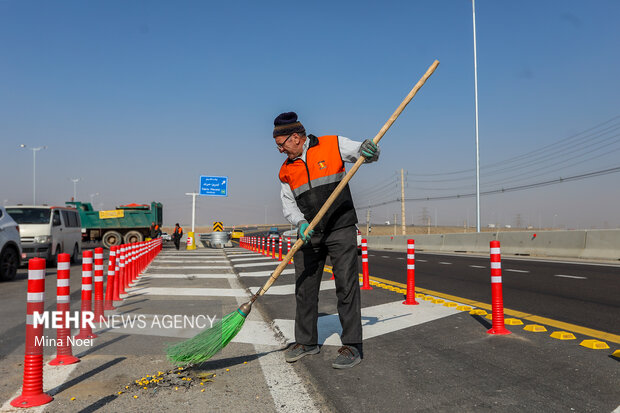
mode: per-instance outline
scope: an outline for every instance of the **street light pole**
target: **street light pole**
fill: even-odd
[[[20,147],[21,148],[29,149],[33,151],[33,205],[36,205],[36,152],[40,150],[48,148],[46,147],[48,146],[44,146],[32,148],[28,148],[26,144],[21,144]]]
[[[478,134],[479,130],[478,113],[478,87],[477,64],[476,30],[475,7],[475,0],[472,0],[473,33],[474,57],[474,71],[475,93],[475,131],[476,153],[476,210],[477,232],[480,233],[480,179],[479,156],[479,138]]]
[[[193,199],[192,204],[192,233],[196,232],[195,231],[195,206],[196,196],[200,194],[198,193],[185,193],[185,195],[189,196],[191,195]]]
[[[77,194],[76,190],[77,182],[81,181],[80,180],[80,178],[70,178],[74,185],[74,192],[73,201],[77,201]]]

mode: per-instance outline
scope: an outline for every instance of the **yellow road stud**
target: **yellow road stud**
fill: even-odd
[[[442,299],[435,299],[434,298],[433,303],[438,304],[443,303],[446,301]]]
[[[563,331],[562,331],[555,331],[549,336],[560,340],[572,340],[577,338],[572,333]]]
[[[619,359],[620,359],[620,349],[617,350],[616,349],[612,355],[612,357]]]
[[[458,304],[453,302],[448,302],[443,305],[450,308],[452,308],[458,307]]]
[[[610,348],[606,342],[601,341],[593,339],[586,339],[588,340],[584,340],[580,343],[580,347],[581,346],[592,349],[608,349]]]
[[[488,313],[484,310],[480,309],[476,309],[469,312],[471,313],[469,314],[474,315],[478,315],[483,316],[481,315],[485,315]]]
[[[457,306],[457,310],[462,311],[472,311],[472,307],[464,305],[459,305],[461,306]]]
[[[434,297],[427,296],[423,298],[423,300],[428,301],[433,301],[434,299]]]
[[[487,319],[492,320],[493,316],[492,318],[492,314],[489,314],[484,317]]]
[[[504,323],[507,325],[523,325],[523,323],[520,319],[512,318],[505,318]]]
[[[76,400],[76,397],[73,397],[69,400],[74,401]]]
[[[524,328],[525,331],[536,332],[546,332],[547,330],[544,326],[540,325],[532,324],[528,324],[530,325],[526,325]]]

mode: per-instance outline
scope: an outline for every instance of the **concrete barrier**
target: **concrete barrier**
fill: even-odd
[[[416,250],[434,252],[462,252],[488,254],[490,241],[496,239],[500,241],[503,255],[517,255],[547,257],[572,258],[607,260],[620,260],[620,230],[577,230],[573,231],[517,231],[493,233],[487,232],[480,233],[424,234],[401,236],[367,236],[369,249],[381,249],[399,251],[406,251],[407,239],[415,238]]]
[[[585,247],[582,253],[581,258],[597,259],[620,260],[620,237],[618,234],[618,230],[588,230],[586,233]]]
[[[492,233],[453,233],[451,234],[445,234],[444,241],[441,251],[452,252],[489,253],[489,244],[494,238]]]

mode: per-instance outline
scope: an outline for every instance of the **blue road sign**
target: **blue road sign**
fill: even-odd
[[[198,194],[208,196],[227,196],[227,189],[228,177],[212,176],[200,176],[200,190]]]

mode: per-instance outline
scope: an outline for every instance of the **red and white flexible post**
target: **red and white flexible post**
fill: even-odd
[[[91,313],[90,316],[94,321],[94,315],[92,311],[93,269],[93,252],[89,250],[83,251],[82,264],[82,293],[81,297],[80,326],[80,333],[74,337],[77,339],[88,339],[95,338],[98,336],[93,333],[90,323],[86,322],[87,314]]]
[[[114,290],[116,279],[115,275],[116,257],[117,246],[113,246],[110,248],[109,257],[108,270],[107,274],[106,289],[104,306],[104,310],[114,310],[115,308],[113,304],[115,290]],[[116,294],[118,294],[118,290],[116,290]]]
[[[60,326],[57,330],[56,357],[48,363],[51,365],[68,365],[80,362],[79,358],[73,356],[72,351],[72,347],[69,341],[71,333],[71,328],[66,323],[67,315],[70,311],[70,255],[65,253],[58,254],[57,265],[57,301],[58,323]]]
[[[126,294],[125,288],[126,286],[126,245],[121,243],[120,248],[120,257],[117,276],[119,279],[119,299],[121,294]]]
[[[283,260],[282,255],[282,248],[283,238],[281,237],[279,237],[278,258],[278,261],[282,261]]]
[[[367,240],[362,238],[361,243],[362,255],[363,285],[359,289],[366,290],[371,290],[374,289],[370,286],[369,281],[368,257],[367,244]]]
[[[500,241],[494,240],[490,242],[491,281],[492,291],[492,328],[487,331],[488,334],[501,335],[511,334],[511,332],[505,328],[504,320],[502,282],[501,260]]]
[[[409,305],[416,305],[420,304],[415,300],[415,242],[412,238],[407,241],[407,288],[406,299],[402,304]]]
[[[271,258],[273,259],[277,258],[275,256],[275,238],[271,238]]]
[[[104,269],[103,260],[103,248],[95,248],[94,263],[94,314],[96,322],[100,322],[105,319],[104,316],[104,290],[103,286],[104,278],[103,273]]]
[[[265,238],[263,237],[261,237],[261,252],[263,255],[267,255],[265,253]]]
[[[291,238],[289,237],[287,237],[287,255],[288,253],[291,249]],[[293,262],[292,256],[289,263],[290,264],[294,263]]]
[[[53,397],[43,392],[43,345],[42,347],[44,325],[40,325],[34,326],[34,313],[44,313],[45,272],[46,260],[39,258],[29,259],[27,297],[26,333],[23,386],[21,395],[10,402],[12,406],[25,408],[43,405],[52,401]]]

